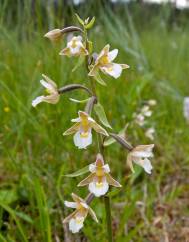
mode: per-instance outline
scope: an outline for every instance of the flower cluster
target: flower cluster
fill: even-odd
[[[107,128],[111,128],[108,122],[105,112],[96,95],[95,85],[95,81],[101,72],[106,75],[116,78],[120,77],[123,69],[129,68],[128,64],[118,64],[113,62],[118,54],[118,50],[116,49],[110,51],[110,46],[108,43],[97,56],[94,54],[91,47],[92,45],[87,36],[87,30],[91,28],[94,23],[94,17],[89,22],[89,18],[84,21],[77,15],[78,21],[82,25],[83,29],[75,26],[71,26],[63,29],[54,29],[44,35],[52,41],[57,41],[63,38],[65,34],[79,31],[81,35],[75,35],[69,40],[65,48],[62,49],[59,54],[63,56],[74,57],[83,57],[86,61],[89,80],[91,81],[91,88],[78,84],[72,84],[59,88],[57,86],[55,82],[45,75],[43,74],[43,79],[39,82],[46,88],[47,94],[40,96],[32,100],[32,104],[35,108],[39,103],[44,102],[54,104],[58,103],[61,94],[72,91],[76,89],[80,89],[85,90],[90,97],[87,99],[84,111],[78,111],[78,117],[71,120],[74,124],[67,130],[63,134],[64,136],[73,135],[74,145],[80,149],[85,149],[92,144],[92,132],[97,132],[100,142],[98,146],[105,147],[103,141],[109,136],[129,150],[127,162],[131,170],[134,172],[133,162],[144,168],[145,171],[150,174],[152,169],[152,166],[149,158],[153,156],[152,150],[155,145],[141,145],[134,147],[128,145],[126,140],[118,134],[108,132],[105,128],[100,125],[99,122]],[[78,233],[83,226],[85,219],[89,213],[96,222],[99,222],[93,210],[89,207],[89,203],[96,197],[104,196],[109,190],[110,186],[119,188],[121,187],[120,183],[113,178],[110,173],[110,166],[105,163],[102,153],[98,153],[96,157],[96,161],[88,166],[87,172],[91,173],[77,185],[80,187],[87,186],[89,191],[88,195],[84,200],[72,192],[73,202],[65,201],[65,206],[75,209],[75,211],[65,218],[64,223],[69,223],[69,228],[72,233]],[[145,106],[136,118],[143,122],[145,117],[151,116],[151,112],[149,106]],[[98,118],[98,124],[91,116],[93,110],[93,106]]]

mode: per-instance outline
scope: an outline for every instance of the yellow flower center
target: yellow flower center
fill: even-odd
[[[83,132],[79,134],[81,135],[80,136],[83,138],[87,138],[89,134],[88,132]]]
[[[77,46],[77,40],[73,40],[71,46],[72,48],[76,48]]]
[[[105,65],[109,63],[109,60],[107,55],[105,55],[101,57],[99,61],[100,65]]]
[[[102,167],[97,167],[96,172],[96,176],[100,177],[104,176],[104,172]]]
[[[78,218],[80,217],[76,217],[76,222],[77,224],[81,224],[83,221],[83,217]]]
[[[99,188],[101,188],[103,185],[103,183],[101,182],[96,182],[96,186]]]

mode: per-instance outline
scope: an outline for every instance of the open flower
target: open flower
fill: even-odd
[[[88,214],[88,212],[97,223],[98,221],[98,220],[94,212],[87,204],[85,200],[76,195],[77,194],[72,193],[72,197],[74,201],[75,202],[71,202],[65,201],[65,206],[76,209],[76,210],[63,220],[63,223],[69,223],[69,230],[73,233],[77,233],[83,226],[84,221]]]
[[[134,172],[134,170],[132,162],[134,162],[144,168],[145,171],[149,174],[151,174],[151,171],[153,168],[149,159],[151,157],[153,157],[152,148],[153,150],[154,144],[149,144],[151,145],[140,145],[132,149],[132,151],[130,151],[127,157],[127,162],[132,171]]]
[[[103,158],[101,154],[98,154],[95,163],[89,165],[89,170],[91,173],[90,175],[78,184],[78,186],[84,186],[89,185],[89,191],[95,195],[97,197],[101,196],[107,193],[108,189],[109,189],[109,185],[111,185],[115,187],[121,187],[121,185],[117,181],[113,179],[109,173],[110,173],[110,169],[108,164],[105,165],[104,162]]]
[[[73,56],[88,55],[88,51],[87,50],[84,46],[82,42],[82,37],[80,36],[75,36],[67,43],[67,47],[62,50],[59,54],[62,55],[66,55],[70,57]]]
[[[105,46],[97,57],[94,65],[89,73],[89,76],[95,76],[97,73],[99,69],[104,73],[109,75],[115,78],[118,78],[121,74],[123,69],[129,68],[129,66],[125,64],[121,64],[113,63],[113,61],[116,57],[118,53],[118,49],[115,49],[111,51],[109,51],[110,46],[109,44]]]
[[[74,144],[80,149],[81,149],[85,148],[92,143],[92,128],[97,132],[102,134],[106,136],[109,136],[106,130],[96,123],[95,120],[90,117],[89,116],[88,114],[82,111],[79,111],[78,113],[79,117],[75,119],[72,119],[71,121],[76,123],[73,126],[63,133],[63,135],[69,135],[75,133],[74,138]]]
[[[61,30],[59,29],[54,29],[50,31],[45,34],[44,37],[45,37],[51,40],[52,41],[56,41],[60,40],[63,34]]]
[[[32,102],[32,106],[34,107],[38,105],[39,103],[44,102],[50,103],[52,104],[56,104],[59,100],[60,94],[59,96],[58,89],[56,83],[51,80],[50,78],[43,74],[42,75],[45,80],[40,80],[41,85],[43,85],[46,89],[46,90],[49,95],[45,96],[40,96],[33,100]]]

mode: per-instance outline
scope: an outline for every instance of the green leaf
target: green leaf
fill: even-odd
[[[107,119],[103,106],[99,103],[97,103],[96,105],[95,103],[94,109],[99,119],[103,125],[111,129],[112,129],[112,128]]]
[[[115,139],[111,137],[111,138],[106,139],[104,143],[103,144],[104,146],[108,146],[116,142],[116,140]],[[126,129],[127,131],[128,124],[126,124],[124,128],[121,130],[119,130],[121,131],[117,134],[122,137],[125,133]]]
[[[85,29],[89,29],[92,28],[95,22],[95,17],[93,17],[90,22],[86,25],[85,24]]]
[[[15,214],[22,219],[31,224],[33,224],[33,222],[34,222],[30,216],[22,212],[15,211]]]
[[[106,84],[102,79],[99,73],[97,72],[94,77],[95,80],[100,84],[104,86],[106,86]]]
[[[82,100],[72,99],[74,98],[69,98],[70,101],[77,103],[87,103],[88,102],[90,98]]]
[[[78,14],[75,13],[75,15],[77,18],[78,22],[82,25],[84,25],[84,21],[80,18]]]
[[[65,175],[63,176],[70,177],[76,177],[84,174],[88,172],[89,172],[89,166],[87,166],[73,173]]]
[[[76,69],[77,69],[82,65],[85,60],[85,57],[84,56],[80,56],[77,63],[73,69],[72,68],[72,72],[76,71]]]
[[[0,202],[2,202],[7,205],[8,205],[14,202],[18,199],[18,196],[16,190],[11,189],[13,190],[6,189],[8,190],[1,190],[0,193]]]

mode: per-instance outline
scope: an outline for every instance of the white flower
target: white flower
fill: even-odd
[[[132,171],[134,172],[134,170],[132,162],[134,162],[144,168],[145,171],[149,174],[151,174],[151,171],[153,168],[149,159],[151,157],[153,157],[152,148],[153,150],[154,144],[149,144],[151,145],[140,145],[132,149],[132,151],[130,151],[127,157],[127,162]]]
[[[152,111],[151,111],[149,106],[147,105],[143,106],[143,108],[141,109],[141,113],[143,116],[150,117],[152,115]]]
[[[56,83],[51,80],[50,78],[43,74],[42,75],[45,80],[40,80],[41,85],[43,85],[46,89],[46,90],[49,95],[45,96],[40,96],[33,100],[32,102],[32,106],[34,107],[38,105],[39,103],[44,102],[50,103],[52,104],[56,104],[59,100],[60,95],[59,95]]]
[[[155,106],[157,103],[157,101],[153,99],[152,99],[148,101],[148,104],[151,106]]]
[[[76,209],[75,210],[74,212],[64,219],[63,223],[69,223],[69,230],[73,233],[77,233],[83,227],[85,218],[86,218],[88,214],[88,212],[97,223],[98,221],[98,220],[94,212],[88,205],[85,200],[76,195],[77,194],[72,193],[72,197],[74,201],[75,202],[71,202],[65,201],[65,206],[72,208]]]
[[[183,110],[184,112],[184,116],[187,121],[189,121],[189,97],[185,97],[184,100]]]
[[[88,146],[92,143],[92,128],[97,132],[102,134],[106,136],[109,136],[106,130],[96,123],[95,120],[90,117],[89,116],[87,113],[80,111],[78,113],[79,117],[70,121],[75,122],[75,124],[70,128],[66,131],[65,131],[63,135],[69,135],[75,133],[74,138],[74,144],[80,149],[86,148]]]
[[[88,51],[87,50],[84,46],[82,42],[82,37],[80,36],[75,36],[67,43],[67,47],[62,50],[59,54],[62,55],[73,56],[88,55]]]
[[[83,186],[88,185],[89,191],[92,193],[97,197],[99,197],[107,193],[108,189],[109,189],[109,185],[111,185],[115,187],[121,187],[121,186],[117,181],[113,179],[109,173],[110,173],[110,169],[108,164],[105,165],[104,162],[103,158],[101,154],[98,154],[96,160],[97,161],[93,164],[89,165],[89,170],[91,173],[90,175],[78,184],[78,186]]]
[[[150,128],[146,130],[145,135],[146,137],[152,140],[154,140],[154,136],[155,130],[154,128]]]
[[[57,41],[61,38],[63,34],[61,30],[59,29],[54,29],[50,31],[44,35],[44,37],[48,38],[52,41]]]
[[[125,64],[121,64],[113,63],[113,61],[116,57],[118,53],[118,49],[115,49],[111,51],[109,51],[110,46],[108,43],[102,50],[95,61],[95,63],[88,75],[91,76],[95,76],[97,73],[99,68],[103,73],[104,73],[109,75],[115,78],[118,78],[121,74],[123,69],[129,68],[129,66]]]

